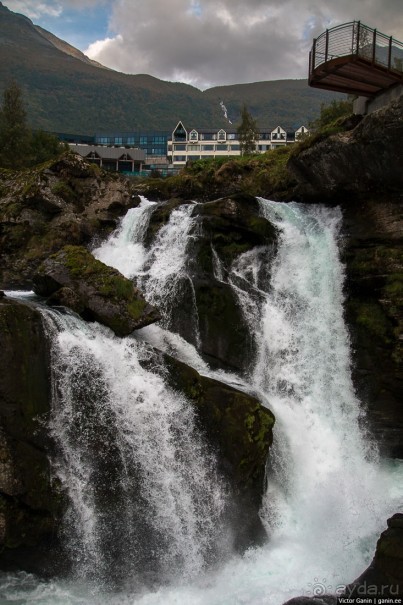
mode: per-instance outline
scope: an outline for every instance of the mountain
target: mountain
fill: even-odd
[[[287,128],[306,124],[318,115],[322,103],[327,102],[339,95],[308,88],[307,80],[289,80],[216,87],[203,92],[187,84],[163,81],[148,75],[128,75],[101,66],[67,43],[32,23],[27,17],[10,11],[0,1],[0,94],[13,79],[23,88],[30,127],[51,131],[90,134],[105,131],[172,130],[179,120],[191,127],[223,127],[229,123],[219,102],[225,103],[230,121],[237,122],[241,105],[244,101],[261,126],[274,126],[280,124]]]

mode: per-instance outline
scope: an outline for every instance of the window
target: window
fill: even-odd
[[[233,151],[239,151],[240,149],[240,145],[237,144],[233,144],[230,146],[230,150]]]
[[[185,151],[186,149],[186,144],[175,144],[174,146],[174,150],[177,151]]]
[[[181,162],[181,161],[185,162],[187,158],[185,157],[187,156],[178,155],[174,155],[173,159],[175,163],[176,162]]]
[[[188,151],[200,151],[200,146],[198,145],[188,145]]]
[[[121,137],[115,137],[114,140],[114,144],[117,145],[122,145],[123,143],[123,138]]]
[[[227,139],[230,140],[236,140],[238,139],[238,135],[235,133],[231,133],[227,134]]]
[[[148,137],[146,136],[140,136],[140,143],[139,143],[141,147],[143,147],[147,146],[148,141]]]
[[[225,141],[226,139],[226,134],[224,130],[220,130],[218,133],[218,140],[221,141]]]
[[[199,160],[200,159],[200,155],[189,155],[187,159],[191,161]]]
[[[135,138],[131,136],[129,137],[127,137],[127,145],[134,145],[135,143]]]
[[[226,151],[228,150],[228,146],[226,145],[221,144],[217,144],[216,147],[216,151]]]
[[[197,131],[193,130],[190,132],[189,139],[189,140],[193,141],[197,141],[198,139],[198,135]]]
[[[214,145],[202,145],[201,147],[202,151],[214,151]]]
[[[106,145],[110,143],[110,138],[108,137],[99,137],[97,141],[100,144],[104,144]]]
[[[165,137],[163,136],[153,136],[152,139],[152,143],[155,144],[165,144]]]
[[[187,134],[182,124],[183,123],[179,123],[173,135],[175,141],[186,141],[187,135]]]

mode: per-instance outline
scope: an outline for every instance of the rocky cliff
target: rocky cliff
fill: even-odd
[[[74,153],[68,153],[59,160],[52,161],[43,166],[19,172],[8,170],[0,170],[0,288],[32,288],[32,275],[42,261],[65,245],[87,245],[95,238],[104,237],[117,225],[117,218],[139,203],[139,198],[133,194],[131,183],[114,173],[100,172],[96,166],[87,163]]]
[[[367,196],[374,192],[394,192],[401,193],[403,186],[403,96],[383,108],[366,116],[354,129],[328,137],[292,156],[288,164],[289,170],[298,181],[298,186],[295,193],[305,201],[314,200],[327,201],[343,200],[344,195],[353,193],[357,195]]]

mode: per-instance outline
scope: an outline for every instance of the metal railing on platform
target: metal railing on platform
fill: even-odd
[[[403,43],[363,24],[359,21],[353,21],[327,30],[314,40],[309,59],[309,76],[321,65],[338,58],[350,56],[357,56],[376,66],[382,67],[392,71],[403,72]]]

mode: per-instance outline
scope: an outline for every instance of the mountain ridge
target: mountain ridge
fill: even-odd
[[[234,123],[238,121],[241,106],[245,102],[261,127],[281,125],[286,128],[295,128],[317,117],[322,103],[333,99],[338,95],[308,88],[307,80],[285,80],[215,87],[202,91],[188,84],[165,81],[147,74],[125,74],[100,65],[87,57],[83,53],[39,26],[35,26],[29,18],[11,11],[0,2],[0,95],[11,81],[15,81],[22,87],[30,126],[48,131],[87,134],[100,132],[159,131],[172,131],[180,119],[187,126],[208,127],[224,127],[229,125],[220,105],[221,100],[228,109],[228,118]]]

